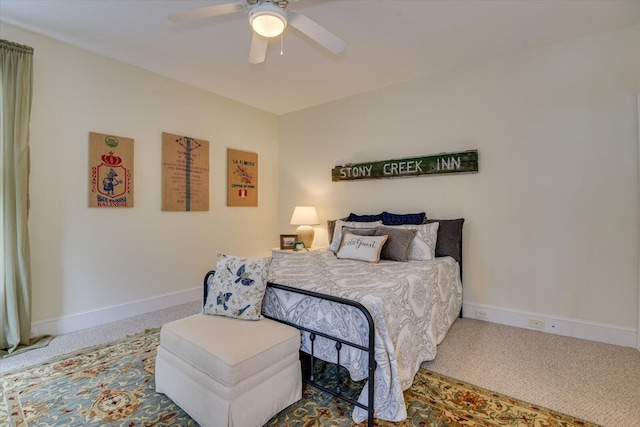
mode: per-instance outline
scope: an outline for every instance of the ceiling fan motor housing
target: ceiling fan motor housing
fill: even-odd
[[[265,1],[251,8],[249,15],[249,21],[251,26],[255,32],[264,37],[271,38],[279,35],[283,32],[287,25],[287,14],[283,9],[269,1]]]

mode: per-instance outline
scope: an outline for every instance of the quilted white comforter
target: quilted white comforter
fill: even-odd
[[[437,258],[431,261],[414,261],[404,262],[382,261],[376,264],[336,258],[330,251],[313,251],[308,253],[277,257],[272,260],[268,281],[358,301],[367,308],[374,320],[375,328],[375,394],[374,413],[376,418],[397,422],[407,417],[403,393],[409,387],[422,362],[436,357],[437,347],[458,315],[462,304],[462,290],[458,263],[451,257]],[[348,340],[367,346],[367,324],[360,312],[351,307],[340,306],[334,303],[279,290],[268,288],[262,308],[265,314],[322,331],[327,331]],[[368,360],[365,352],[344,345],[340,353],[340,364],[347,368],[353,380],[365,379],[368,372]],[[317,338],[314,349],[316,357],[336,363],[336,351],[333,342]],[[357,424],[368,417],[363,409],[355,407],[352,418]],[[302,350],[310,352],[308,334],[303,334]],[[359,398],[360,403],[367,404],[367,387],[365,386]]]

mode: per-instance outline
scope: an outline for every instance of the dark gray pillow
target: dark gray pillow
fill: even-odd
[[[409,248],[417,232],[417,229],[402,229],[395,227],[378,226],[375,230],[375,235],[387,235],[388,238],[383,247],[381,252],[380,259],[384,259],[389,260],[405,262],[407,261]]]
[[[460,248],[458,244],[462,239],[462,227],[463,229],[464,218],[460,218],[458,219],[446,219],[448,220],[430,219],[426,220],[425,223],[439,222],[439,226],[437,236],[436,248],[435,253],[436,257],[450,256],[460,262],[461,258]]]
[[[367,236],[375,236],[376,234],[376,228],[355,228],[347,227],[343,226],[342,229],[343,233],[348,232],[349,232],[356,235]]]

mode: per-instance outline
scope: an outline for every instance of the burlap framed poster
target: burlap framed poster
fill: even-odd
[[[134,139],[90,132],[89,137],[89,207],[134,207],[134,193],[133,189],[134,179],[133,171],[134,163]]]
[[[228,187],[227,192],[227,206],[234,207],[258,207],[258,157],[257,153],[247,152],[228,148],[227,153],[227,158],[228,162],[227,169],[228,173],[227,180]]]
[[[184,136],[175,135],[163,132],[162,137],[162,211],[209,211],[209,142]]]

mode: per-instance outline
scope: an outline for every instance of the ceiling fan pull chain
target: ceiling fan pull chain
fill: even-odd
[[[283,33],[281,33],[281,51],[280,53],[282,57],[283,54]]]

